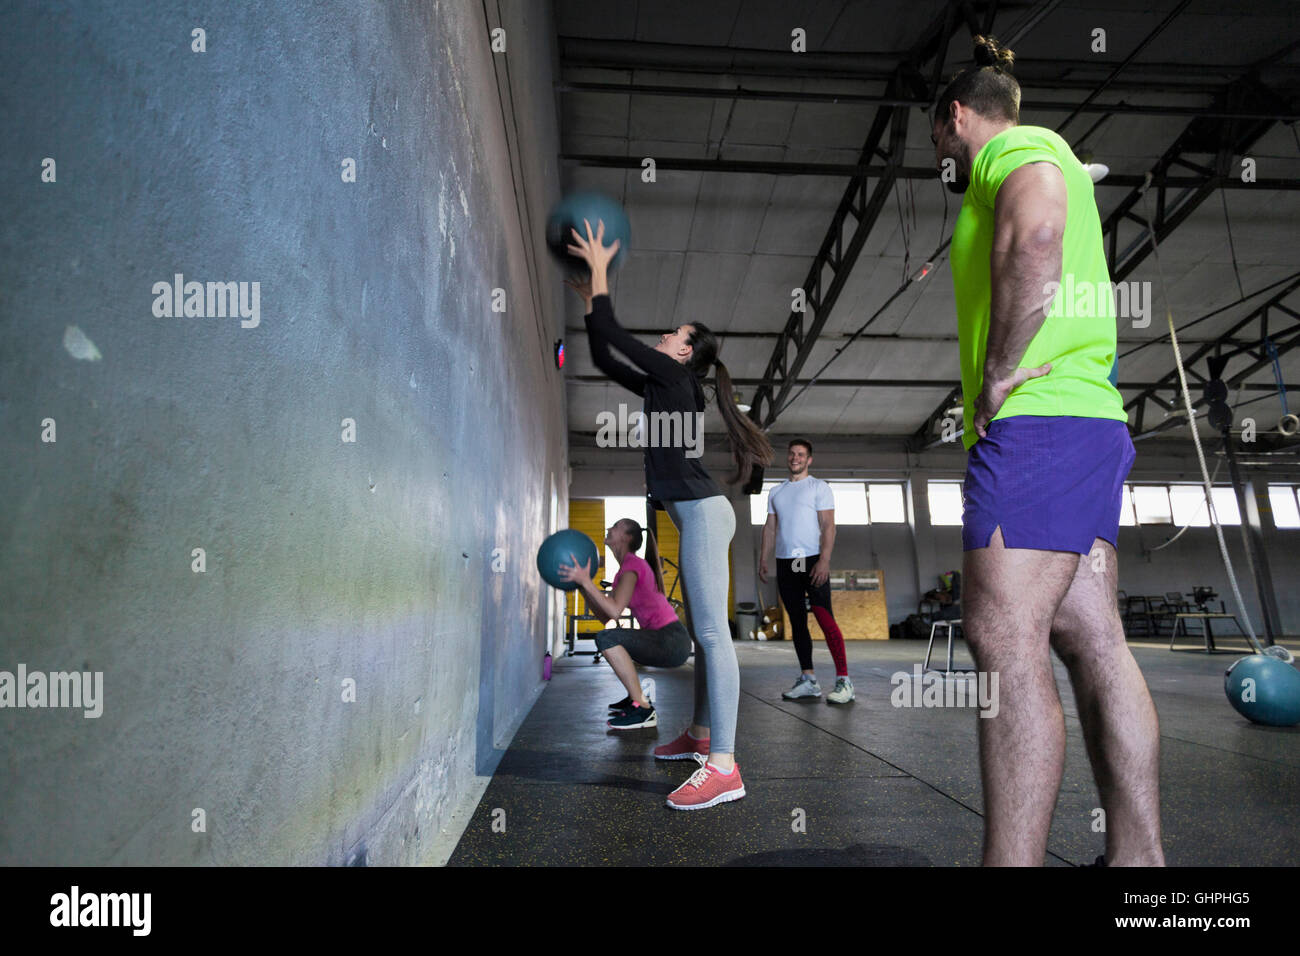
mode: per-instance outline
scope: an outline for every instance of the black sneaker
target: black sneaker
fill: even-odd
[[[654,727],[657,727],[657,715],[653,705],[642,706],[633,702],[627,710],[608,721],[606,726],[612,730],[620,731]]]
[[[1104,854],[1097,857],[1094,863],[1084,865],[1087,867],[1106,867],[1107,865]]]
[[[618,713],[626,710],[631,706],[632,702],[630,695],[628,695],[618,702],[607,705],[609,710]]]

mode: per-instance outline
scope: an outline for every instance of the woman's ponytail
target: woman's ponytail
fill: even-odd
[[[766,435],[753,420],[739,410],[735,400],[731,375],[719,358],[716,335],[703,323],[691,323],[693,330],[688,340],[693,349],[691,367],[698,377],[704,378],[711,367],[715,370],[717,404],[728,434],[729,443],[735,465],[735,473],[726,481],[733,485],[747,482],[755,465],[767,466],[773,458],[773,450]]]
[[[645,559],[652,570],[658,591],[662,594],[666,594],[661,563],[656,539],[651,529],[645,528],[646,544]]]

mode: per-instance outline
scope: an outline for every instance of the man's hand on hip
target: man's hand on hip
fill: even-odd
[[[998,413],[1012,391],[1029,379],[1043,376],[1049,373],[1052,367],[1050,363],[1036,368],[1017,368],[1008,378],[1000,379],[985,378],[982,391],[977,397],[974,404],[973,426],[980,438],[987,437],[987,428],[989,424]]]

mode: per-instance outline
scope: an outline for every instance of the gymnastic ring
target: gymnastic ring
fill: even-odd
[[[1288,437],[1296,435],[1300,430],[1300,416],[1293,414],[1286,414],[1279,420],[1278,429],[1281,434]]]

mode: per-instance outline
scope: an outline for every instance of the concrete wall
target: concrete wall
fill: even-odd
[[[909,456],[878,441],[823,440],[811,435],[815,445],[813,473],[827,479],[910,480],[916,531],[904,525],[842,526],[837,529],[834,564],[838,567],[883,567],[889,620],[895,623],[915,611],[921,593],[938,586],[937,575],[962,566],[961,528],[930,525],[926,490],[929,479],[961,479],[966,456],[947,448]],[[1232,599],[1213,529],[1191,529],[1167,549],[1150,552],[1177,530],[1167,525],[1120,529],[1120,587],[1133,594],[1159,594],[1175,590],[1186,592],[1203,583],[1215,587],[1231,608]],[[637,451],[595,448],[587,438],[573,436],[574,497],[644,494],[642,467]],[[1300,635],[1300,595],[1292,585],[1300,576],[1300,530],[1277,531],[1266,518],[1264,534],[1283,631]],[[1143,441],[1130,479],[1136,481],[1199,482],[1199,472],[1190,442],[1156,446]],[[755,600],[754,565],[761,530],[750,526],[748,499],[736,497],[737,531],[733,547],[737,602]],[[1225,538],[1247,608],[1257,632],[1262,633],[1263,623],[1239,528],[1225,528]],[[712,441],[704,459],[714,476],[725,476],[731,462],[723,447]],[[1300,476],[1293,471],[1246,469],[1263,491],[1268,481],[1296,481]],[[783,452],[791,436],[776,435],[772,440],[779,453],[776,467],[768,469],[768,478],[784,478]],[[774,583],[764,592],[768,604],[777,602]],[[1216,483],[1225,483],[1229,469],[1222,467]]]
[[[551,358],[563,289],[532,241],[559,186],[550,4],[501,0],[508,51],[492,54],[483,4],[416,0],[321,5],[302,0],[224,5],[21,0],[1,31],[0,176],[8,199],[0,225],[0,469],[7,491],[0,515],[0,670],[103,672],[103,716],[66,709],[0,709],[0,864],[406,864],[444,859],[502,750],[539,691],[552,594],[542,592],[531,561],[555,509],[566,524],[567,449],[562,379]],[[197,280],[260,283],[260,319],[155,316],[153,284]],[[57,181],[41,181],[43,158],[57,161]],[[505,289],[507,312],[492,312],[492,289]],[[343,419],[355,420],[356,442],[342,441]],[[206,31],[206,53],[192,50],[194,29]],[[356,182],[342,181],[344,160],[356,160]],[[57,442],[42,441],[43,420],[54,420]]]

